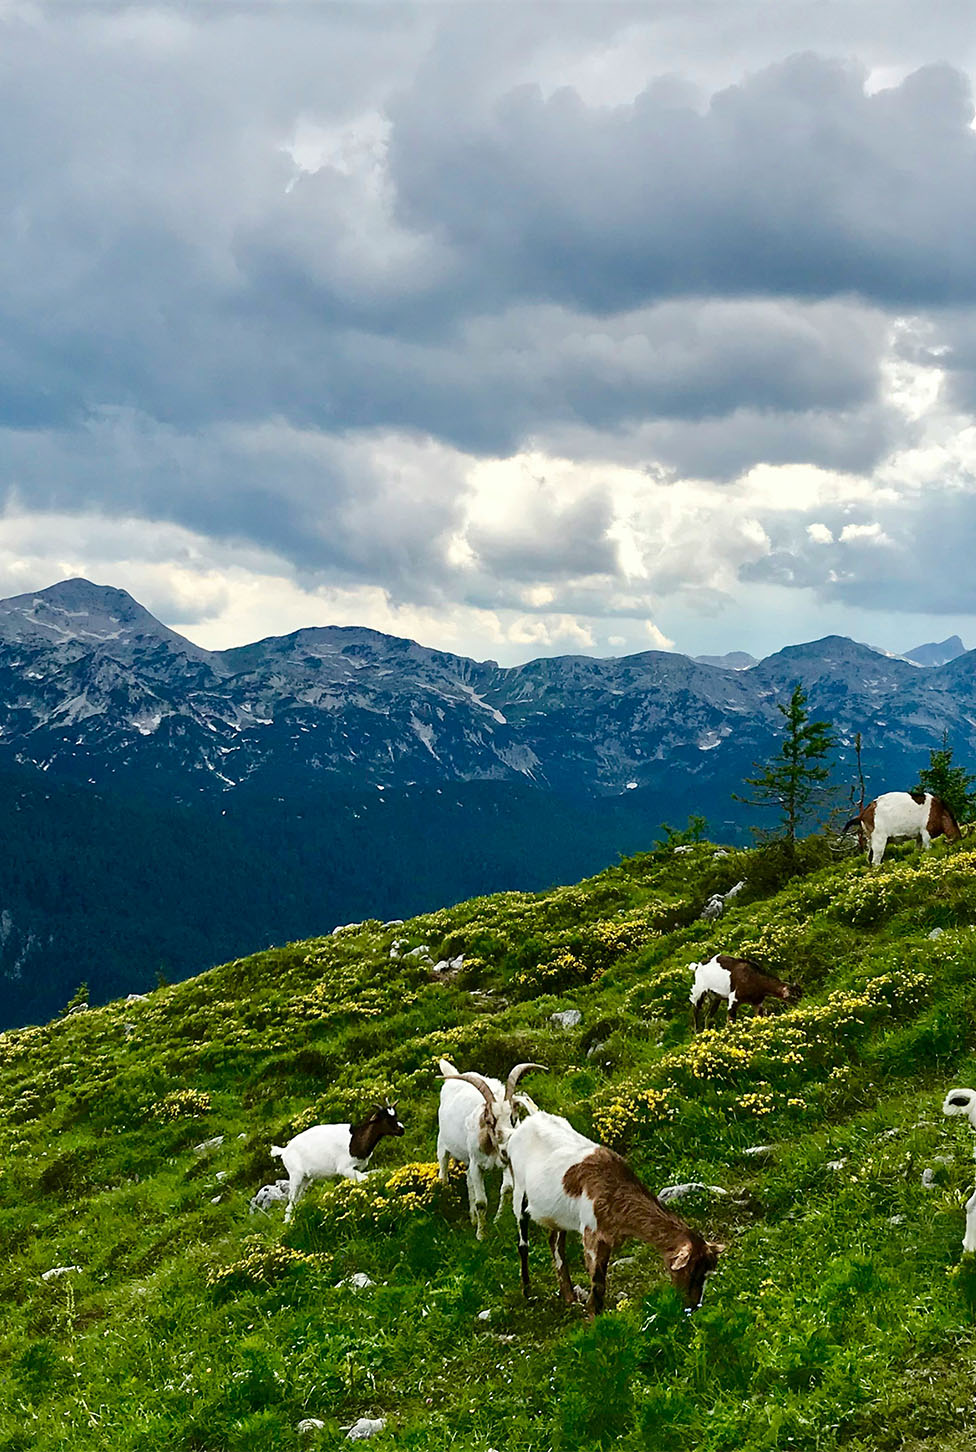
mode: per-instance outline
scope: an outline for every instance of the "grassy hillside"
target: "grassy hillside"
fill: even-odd
[[[976,1274],[961,1258],[962,1202],[973,1178],[972,1136],[966,1122],[940,1116],[945,1088],[976,1081],[976,842],[895,855],[870,877],[859,860],[833,861],[781,887],[767,858],[704,846],[632,858],[584,883],[544,894],[500,893],[386,929],[379,923],[242,959],[132,1004],[122,1002],[0,1037],[0,1295],[0,1449],[239,1452],[345,1445],[344,1428],[363,1415],[389,1419],[373,1446],[521,1451],[615,1445],[623,1448],[957,1452],[976,1444]],[[438,1056],[501,1075],[519,1058],[549,1064],[530,1084],[537,1102],[624,1151],[651,1188],[690,1179],[721,1188],[681,1207],[691,1222],[729,1247],[695,1317],[683,1316],[652,1248],[631,1246],[610,1274],[608,1313],[592,1327],[557,1301],[544,1233],[533,1232],[534,1299],[522,1302],[511,1216],[477,1245],[466,1217],[463,1181],[439,1188],[433,1169]],[[286,1230],[279,1214],[249,1216],[248,1197],[276,1174],[267,1146],[318,1120],[344,1119],[385,1093],[399,1096],[406,1137],[381,1143],[370,1183],[315,1187]],[[687,963],[719,949],[742,951],[806,988],[798,1008],[691,1039]],[[436,981],[418,958],[390,959],[395,937],[466,961],[452,982]],[[705,897],[745,877],[747,885],[718,925],[698,920]],[[569,1006],[582,1011],[578,1028],[553,1027],[549,1016]],[[374,1283],[360,1289],[341,1282],[357,1271]],[[326,1424],[308,1435],[295,1430],[304,1417]]]

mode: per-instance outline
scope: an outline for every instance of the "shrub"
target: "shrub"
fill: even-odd
[[[557,1405],[553,1434],[555,1447],[575,1451],[582,1446],[605,1447],[617,1440],[630,1425],[633,1405],[632,1379],[636,1364],[636,1345],[632,1327],[624,1316],[606,1315],[572,1336],[559,1350],[556,1363]]]
[[[152,1117],[163,1122],[176,1120],[182,1118],[199,1118],[207,1115],[211,1109],[211,1096],[208,1092],[194,1089],[184,1089],[170,1092],[152,1106]]]

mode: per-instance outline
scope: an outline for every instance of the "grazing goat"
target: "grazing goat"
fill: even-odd
[[[483,1176],[485,1171],[498,1168],[503,1171],[496,1221],[502,1213],[506,1194],[511,1192],[511,1180],[506,1149],[507,1140],[514,1127],[514,1106],[524,1096],[515,1096],[515,1088],[522,1074],[529,1070],[545,1067],[534,1063],[519,1063],[511,1071],[504,1086],[497,1079],[470,1072],[461,1075],[447,1059],[441,1059],[438,1066],[445,1081],[441,1089],[438,1123],[437,1155],[440,1181],[447,1183],[448,1160],[452,1158],[466,1166],[469,1212],[479,1240],[483,1238],[487,1208],[487,1195]]]
[[[966,1088],[950,1090],[945,1099],[942,1108],[944,1114],[950,1116],[966,1114],[972,1127],[976,1132],[976,1091]],[[963,1241],[963,1251],[976,1254],[976,1188],[966,1205],[966,1229]]]
[[[932,838],[943,835],[951,842],[959,840],[961,831],[951,810],[939,797],[920,792],[891,792],[880,795],[844,825],[844,833],[857,825],[861,843],[870,845],[870,865],[880,866],[889,838],[919,837],[924,849],[929,849]]]
[[[398,1136],[404,1134],[404,1127],[397,1118],[395,1101],[382,1106],[377,1105],[358,1123],[327,1124],[314,1126],[293,1137],[284,1147],[272,1146],[270,1154],[281,1159],[289,1178],[288,1201],[284,1220],[290,1221],[296,1203],[310,1181],[339,1177],[355,1180],[366,1179],[366,1167],[371,1154],[381,1139],[388,1135]]]
[[[775,997],[794,1004],[802,997],[802,989],[762,972],[751,960],[718,953],[705,963],[693,963],[694,979],[690,995],[696,1031],[708,1021],[708,1004],[724,998],[728,1004],[728,1022],[735,1022],[739,1006],[744,1003],[752,1005],[757,1016],[765,1013],[764,1000],[769,997]]]
[[[653,1245],[660,1251],[672,1279],[690,1311],[701,1303],[706,1276],[714,1270],[724,1246],[707,1241],[649,1192],[619,1155],[579,1134],[565,1118],[539,1111],[519,1123],[507,1142],[513,1178],[513,1206],[519,1229],[522,1294],[529,1294],[528,1253],[528,1226],[531,1219],[547,1229],[560,1292],[567,1304],[575,1304],[576,1296],[566,1264],[566,1236],[569,1231],[581,1234],[590,1287],[587,1309],[591,1319],[603,1310],[609,1257],[626,1239],[637,1238]]]

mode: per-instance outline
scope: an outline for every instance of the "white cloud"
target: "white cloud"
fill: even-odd
[[[892,542],[879,523],[875,521],[867,524],[850,524],[843,527],[839,536],[841,543],[848,543],[858,541],[874,545],[890,545]]]

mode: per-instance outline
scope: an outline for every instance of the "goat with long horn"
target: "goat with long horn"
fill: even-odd
[[[478,1239],[483,1239],[487,1212],[487,1196],[484,1173],[499,1168],[503,1175],[496,1221],[503,1211],[506,1196],[512,1192],[506,1144],[515,1126],[516,1107],[520,1104],[532,1107],[515,1089],[523,1073],[546,1066],[526,1062],[518,1064],[510,1071],[505,1086],[497,1079],[473,1072],[459,1073],[449,1061],[441,1059],[438,1066],[445,1081],[441,1089],[438,1123],[437,1157],[441,1182],[447,1182],[448,1161],[453,1158],[466,1166],[469,1211]]]

